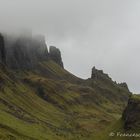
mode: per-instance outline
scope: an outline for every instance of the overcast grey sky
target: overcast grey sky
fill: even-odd
[[[90,77],[92,67],[95,66],[99,69],[103,69],[107,73],[115,80],[118,82],[127,82],[130,89],[134,92],[140,93],[140,26],[140,0],[10,0],[0,0],[0,30],[14,31],[20,28],[25,28],[32,29],[34,32],[46,34],[46,40],[48,45],[54,45],[59,48],[60,48],[62,55],[64,63],[66,69],[78,76],[84,78]]]

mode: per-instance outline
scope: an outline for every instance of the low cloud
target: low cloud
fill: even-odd
[[[60,48],[62,52],[63,60],[66,68],[75,74],[81,77],[86,78],[90,76],[91,69],[94,64],[97,68],[102,69],[107,73],[115,80],[119,82],[127,82],[131,91],[138,93],[140,92],[140,88],[138,84],[140,81],[140,62],[139,64],[140,56],[139,54],[140,50],[140,43],[139,39],[140,35],[140,0],[118,0],[114,1],[110,0],[61,0],[58,1],[54,0],[23,0],[25,1],[15,0],[10,1],[8,0],[0,0],[1,4],[0,5],[0,31],[6,31],[11,32],[16,31],[22,28],[32,29],[32,32],[46,34],[47,45],[54,45]]]

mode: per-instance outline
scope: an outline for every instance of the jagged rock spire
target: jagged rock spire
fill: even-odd
[[[61,53],[59,49],[54,46],[50,46],[49,50],[49,54],[50,58],[58,64],[63,68],[64,68],[61,56]]]
[[[92,69],[91,79],[92,78],[93,79],[99,77],[101,75],[107,75],[103,73],[103,70],[100,70],[96,69],[95,65]]]

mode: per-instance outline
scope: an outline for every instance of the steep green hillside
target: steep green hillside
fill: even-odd
[[[40,63],[36,69],[32,70],[11,70],[5,66],[1,65],[0,72],[0,133],[0,139],[5,140],[17,140],[71,140],[92,139],[93,135],[94,134],[104,129],[108,125],[120,118],[122,112],[127,102],[127,100],[130,94],[129,91],[123,88],[117,84],[112,82],[111,78],[107,83],[100,79],[96,80],[93,79],[83,80],[71,74],[51,60],[49,60]]]
[[[109,126],[106,130],[102,131],[102,132],[92,136],[91,139],[110,140],[139,140],[140,138],[140,106],[140,95],[134,95],[129,99],[128,104],[123,113],[122,118],[117,121]]]
[[[131,94],[126,83],[119,84],[115,82],[106,74],[101,70],[97,70],[94,66],[92,70],[91,78],[85,80],[77,77],[65,70],[61,56],[61,53],[59,49],[53,46],[48,50],[45,40],[45,37],[41,35],[31,35],[33,34],[26,35],[22,34],[16,37],[7,35],[6,36],[0,35],[0,140],[83,140],[92,139],[97,134],[105,129],[110,125],[120,118],[123,111],[127,104],[128,99]],[[95,140],[99,140],[96,136]]]

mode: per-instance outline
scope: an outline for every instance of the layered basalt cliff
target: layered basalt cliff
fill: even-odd
[[[35,68],[38,64],[39,62],[46,61],[51,59],[62,67],[63,67],[63,63],[61,58],[61,54],[60,50],[55,47],[50,46],[50,52],[48,52],[48,50],[45,39],[45,36],[39,35],[26,34],[21,34],[17,36],[15,36],[5,35],[4,38],[1,34],[0,37],[0,61],[5,64],[7,64],[7,66],[13,69],[30,69]]]
[[[5,47],[4,38],[0,33],[0,62],[4,64],[6,64],[6,52]]]
[[[45,42],[45,38],[41,36],[37,36],[33,37],[34,36],[29,37],[23,36],[19,36],[21,37],[18,37],[12,45],[13,46],[7,45],[6,48],[7,52],[6,59],[7,65],[11,68],[21,68],[23,69],[28,68],[32,68],[36,65],[37,65],[39,61],[42,61],[47,59],[48,52],[47,47]]]

